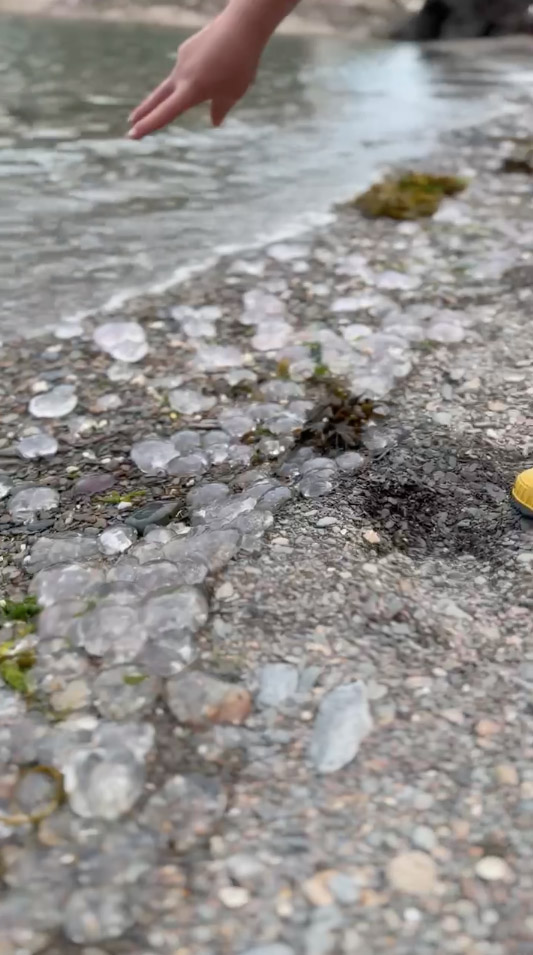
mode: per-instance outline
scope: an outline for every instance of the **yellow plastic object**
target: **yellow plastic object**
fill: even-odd
[[[522,513],[529,517],[533,518],[533,467],[520,473],[516,479],[511,493],[514,502]]]

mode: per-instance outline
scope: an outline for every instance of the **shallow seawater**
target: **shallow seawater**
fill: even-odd
[[[4,19],[0,20],[0,335],[39,332],[62,317],[96,308],[121,292],[144,289],[171,276],[175,271],[206,258],[222,246],[243,245],[303,223],[363,185],[380,165],[429,150],[441,131],[482,121],[520,84],[532,80],[525,60],[430,52],[409,46],[375,45],[362,48],[337,38],[279,38],[270,48],[256,87],[223,129],[214,132],[207,125],[205,111],[197,111],[154,138],[135,144],[124,138],[128,111],[169,70],[180,35],[177,31],[136,25]]]

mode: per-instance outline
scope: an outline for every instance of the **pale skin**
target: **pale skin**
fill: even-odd
[[[219,127],[229,112],[243,96],[254,81],[262,54],[270,38],[282,21],[297,6],[298,0],[230,0],[225,10],[201,31],[186,41],[179,49],[175,66],[170,74],[129,116],[129,138],[137,140],[166,126],[197,105],[209,103],[212,124]]]

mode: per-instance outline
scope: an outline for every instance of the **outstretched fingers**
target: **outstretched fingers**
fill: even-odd
[[[174,91],[150,110],[145,112],[140,120],[134,120],[134,124],[129,133],[129,138],[137,140],[165,126],[190,109],[204,101],[204,97],[188,83],[180,82]]]
[[[175,81],[170,77],[168,77],[154,90],[133,110],[128,119],[131,124],[137,123],[168,98],[173,92],[175,88]]]

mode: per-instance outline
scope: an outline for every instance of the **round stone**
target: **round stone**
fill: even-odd
[[[25,488],[13,494],[9,501],[8,510],[14,520],[19,523],[29,523],[36,519],[38,515],[45,515],[58,508],[60,499],[57,491],[48,487],[34,487],[32,488]]]
[[[133,445],[131,452],[131,458],[137,466],[143,473],[152,474],[156,474],[165,471],[170,461],[176,457],[176,450],[174,445],[171,441],[155,439],[147,439]]]
[[[137,538],[137,532],[134,528],[121,525],[113,527],[109,527],[100,534],[98,540],[98,545],[101,552],[107,556],[112,556],[123,553],[130,548]]]
[[[424,852],[414,851],[403,853],[395,857],[390,863],[387,871],[389,883],[393,889],[400,892],[413,895],[423,895],[430,894],[434,891],[437,880],[437,871],[435,863],[431,857]]]
[[[112,663],[121,664],[134,660],[144,647],[148,636],[147,628],[143,624],[140,618],[140,609],[133,596],[113,594],[88,611],[79,618],[76,632],[78,643],[92,656],[104,658]]]
[[[484,881],[490,882],[497,881],[509,882],[512,881],[512,872],[507,862],[500,857],[494,856],[485,856],[477,862],[475,869],[477,876]]]
[[[106,669],[102,671],[95,680],[93,688],[95,706],[104,717],[111,720],[121,720],[134,717],[142,713],[152,705],[156,698],[159,691],[159,681],[154,677],[144,673],[133,664]]]
[[[48,607],[59,602],[90,596],[104,580],[104,573],[97,568],[77,563],[65,565],[59,565],[39,571],[34,578],[30,586],[30,593],[36,596],[41,607]]]
[[[74,388],[69,385],[59,385],[49,391],[43,393],[35,396],[31,400],[29,406],[29,411],[34,417],[41,418],[53,418],[66,416],[74,410],[77,404],[77,398]]]
[[[41,433],[22,438],[18,443],[16,447],[21,457],[29,460],[50,457],[56,454],[58,447],[58,441],[52,436]]]
[[[128,363],[134,363],[145,357],[148,351],[148,346],[144,329],[136,322],[110,322],[97,327],[93,337],[97,346],[112,356],[115,360]]]
[[[130,810],[143,792],[145,773],[145,767],[127,747],[110,746],[103,748],[82,748],[73,753],[64,767],[64,777],[65,789],[71,809],[78,815],[87,818],[98,818],[108,820],[118,819]]]

